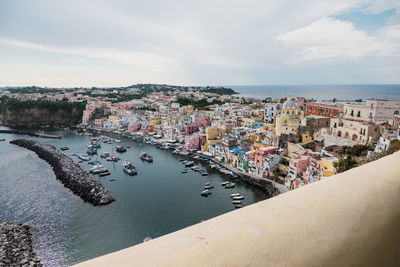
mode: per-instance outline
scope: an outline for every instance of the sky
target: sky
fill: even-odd
[[[156,0],[64,0],[0,0],[0,86],[20,86],[33,85],[53,87],[92,86],[124,86],[139,83],[156,83],[182,85],[269,85],[322,84],[400,84],[400,1],[392,0],[225,0],[206,0],[196,1],[170,0],[166,1]]]

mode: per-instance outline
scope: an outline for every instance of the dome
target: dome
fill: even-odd
[[[294,102],[290,96],[289,96],[285,102],[284,102],[282,107],[285,108],[294,108],[296,107],[296,103]]]

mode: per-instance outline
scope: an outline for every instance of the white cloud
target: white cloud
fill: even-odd
[[[346,71],[362,71],[364,60],[374,57],[377,66],[376,77],[386,70],[389,56],[399,55],[398,24],[387,25],[372,35],[359,30],[350,22],[332,19],[335,15],[354,10],[375,13],[394,8],[400,9],[398,1],[382,0],[331,0],[327,1],[307,0],[294,1],[290,0],[273,1],[263,0],[205,0],[201,1],[159,0],[137,1],[117,0],[113,1],[101,0],[71,0],[60,3],[48,0],[26,1],[2,0],[0,7],[0,56],[5,55],[1,49],[12,51],[16,54],[7,54],[0,62],[0,80],[6,83],[8,78],[4,74],[11,62],[23,66],[42,64],[51,66],[58,78],[63,73],[73,73],[68,63],[73,61],[86,67],[78,77],[83,84],[86,77],[95,77],[100,72],[98,82],[106,81],[103,72],[119,79],[146,82],[213,84],[293,83],[290,79],[296,71],[313,84],[316,64],[333,66],[338,62],[358,65],[349,67]],[[67,60],[55,65],[51,59],[58,56]],[[47,79],[49,72],[43,72],[37,79]],[[68,79],[78,76],[69,74]],[[345,71],[342,67],[337,73]],[[327,83],[336,81],[327,79]],[[393,75],[393,80],[400,80]],[[20,49],[9,49],[14,46]]]
[[[383,40],[370,36],[363,31],[355,29],[354,25],[350,22],[343,21],[330,18],[323,18],[314,22],[307,26],[279,36],[276,38],[295,51],[296,55],[296,61],[317,60],[331,59],[336,60],[354,60],[359,59],[371,54],[384,53],[391,45]]]

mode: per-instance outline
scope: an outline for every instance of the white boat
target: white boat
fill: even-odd
[[[206,184],[204,188],[205,189],[211,189],[215,187],[211,184]]]
[[[78,158],[84,161],[88,161],[89,159],[89,157],[84,155],[78,155]]]
[[[234,197],[240,196],[240,193],[234,193],[230,195],[232,199]]]
[[[137,173],[136,169],[129,161],[125,160],[124,162],[123,160],[123,164],[122,162],[124,172],[125,172],[130,175],[136,175]]]
[[[235,183],[229,183],[225,185],[225,188],[234,188],[235,187]]]
[[[236,200],[243,200],[244,198],[244,196],[240,196],[242,195],[239,196],[235,196],[231,199]]]
[[[211,194],[211,191],[207,189],[206,189],[202,191],[201,194],[203,196],[207,196]]]
[[[234,200],[233,199],[232,204],[241,204],[241,201],[239,200]]]
[[[231,182],[227,181],[224,181],[226,182],[222,182],[221,185],[221,186],[225,186]]]

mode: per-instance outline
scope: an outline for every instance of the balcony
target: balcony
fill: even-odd
[[[376,161],[264,201],[223,215],[136,246],[78,264],[83,267],[96,266],[400,266],[400,164],[400,152],[391,155]]]

